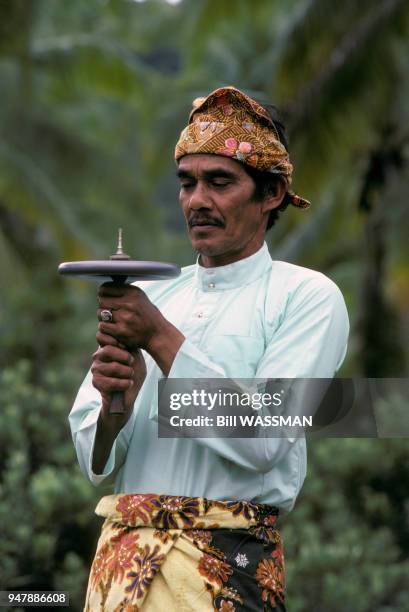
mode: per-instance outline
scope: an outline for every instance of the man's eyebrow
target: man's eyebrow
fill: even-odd
[[[214,168],[210,170],[206,170],[202,172],[202,177],[206,180],[217,178],[235,179],[238,177],[234,173],[224,169],[225,168]],[[191,172],[187,170],[179,169],[177,172],[177,176],[180,178],[194,178],[194,176]]]
[[[176,172],[176,176],[179,178],[192,178],[193,175],[188,171],[186,170],[179,170]]]

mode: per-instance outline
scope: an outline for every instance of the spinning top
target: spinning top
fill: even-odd
[[[122,239],[122,229],[120,228],[118,234],[118,244],[116,253],[107,260],[65,262],[60,264],[58,270],[60,274],[67,276],[74,276],[81,279],[94,280],[101,282],[113,282],[119,285],[126,283],[131,283],[140,280],[160,280],[172,278],[179,276],[181,271],[179,266],[171,263],[133,260],[123,252]],[[113,392],[110,410],[110,414],[124,414],[123,392]],[[112,314],[110,310],[103,310],[100,315],[103,321],[112,321]]]

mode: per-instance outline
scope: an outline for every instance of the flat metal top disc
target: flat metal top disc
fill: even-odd
[[[66,262],[60,264],[58,270],[60,274],[68,276],[75,276],[82,279],[93,280],[100,282],[109,282],[113,280],[124,282],[134,282],[140,280],[144,281],[149,280],[161,280],[170,278],[174,278],[180,275],[181,271],[180,267],[172,263],[130,260],[98,260],[94,261],[88,261]]]

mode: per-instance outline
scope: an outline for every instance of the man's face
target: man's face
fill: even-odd
[[[253,179],[248,175],[240,163],[226,157],[206,154],[191,154],[183,157],[179,163],[178,174],[180,181],[180,192],[179,199],[187,224],[188,232],[193,248],[201,254],[201,264],[206,267],[226,265],[255,253],[262,245],[265,233],[266,211],[269,206],[268,201],[256,202],[252,199],[255,186]]]

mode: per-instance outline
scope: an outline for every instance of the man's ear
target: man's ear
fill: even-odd
[[[262,203],[262,212],[264,213],[269,212],[274,209],[278,207],[282,202],[286,193],[287,189],[285,183],[281,180],[277,181],[276,190],[275,194],[268,194],[264,199]]]

